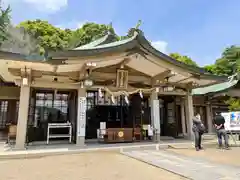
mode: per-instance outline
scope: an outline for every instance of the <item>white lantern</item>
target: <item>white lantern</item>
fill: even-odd
[[[22,81],[22,85],[27,86],[28,84],[28,78],[23,78]]]
[[[157,94],[159,92],[159,88],[157,86],[156,90]]]

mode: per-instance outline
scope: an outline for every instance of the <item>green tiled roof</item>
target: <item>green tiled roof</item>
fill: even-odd
[[[206,87],[193,89],[192,91],[192,95],[202,95],[210,93],[214,93],[223,91],[228,89],[236,85],[237,85],[238,81],[239,80],[233,80],[231,81],[225,82],[217,84],[211,85]]]
[[[78,47],[72,50],[81,50],[86,49],[93,48],[101,44],[106,41],[109,36],[109,34],[106,35],[96,40],[82,46]]]
[[[123,40],[107,43],[102,43],[106,41],[109,36],[110,35],[107,35],[90,43],[79,47],[74,49],[75,50],[89,50],[98,49],[114,47],[125,44],[133,40],[137,37],[138,33],[135,33],[134,36],[131,37]]]
[[[98,49],[107,48],[119,46],[127,43],[130,42],[136,38],[138,34],[136,33],[137,34],[133,34],[135,35],[131,37],[123,40],[112,42],[113,43],[104,44],[94,47],[88,49]]]

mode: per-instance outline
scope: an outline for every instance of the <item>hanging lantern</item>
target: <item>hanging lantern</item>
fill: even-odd
[[[125,95],[125,101],[128,105],[129,103],[128,96]]]
[[[93,81],[91,79],[88,79],[84,80],[84,86],[85,86],[89,87],[93,85]]]
[[[22,84],[23,86],[27,86],[28,84],[28,78],[24,77],[22,80]]]
[[[111,99],[112,103],[115,104],[115,98],[112,94]]]
[[[84,85],[82,81],[81,81],[80,85],[82,89],[84,86]]]
[[[98,94],[101,99],[103,96],[103,94],[100,87],[98,90]]]
[[[142,89],[141,91],[140,89],[139,94],[142,99],[143,99]]]

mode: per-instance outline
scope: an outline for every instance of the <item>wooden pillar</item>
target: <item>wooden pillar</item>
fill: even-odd
[[[206,113],[207,123],[208,129],[208,133],[213,133],[213,123],[212,110],[211,105],[208,103],[206,107]]]
[[[185,106],[186,104],[185,108],[186,106],[186,118],[187,128],[187,132],[189,139],[193,139],[194,138],[192,130],[192,126],[193,124],[192,120],[194,115],[193,106],[193,100],[192,95],[188,94],[186,97]]]
[[[21,83],[20,90],[20,97],[19,106],[18,119],[17,128],[16,143],[15,148],[18,149],[25,149],[26,136],[27,128],[28,114],[29,106],[30,90],[30,86],[28,85],[22,85]]]
[[[155,130],[156,130],[155,139],[158,143],[160,140],[160,135],[161,131],[160,126],[160,111],[159,106],[158,93],[154,91],[154,93],[153,91],[150,98],[151,106],[151,118],[152,124]]]
[[[76,145],[79,146],[83,146],[85,145],[85,141],[86,125],[86,93],[86,89],[84,88],[79,88],[78,91],[78,98],[77,102],[78,106],[77,119],[77,128],[76,141]]]
[[[182,132],[185,137],[187,135],[186,124],[185,109],[185,102],[183,101],[181,101],[181,117],[182,131]]]

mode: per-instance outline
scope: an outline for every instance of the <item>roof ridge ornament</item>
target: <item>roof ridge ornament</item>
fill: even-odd
[[[236,77],[238,80],[238,75],[239,77],[238,73],[236,73],[228,77],[229,82],[232,82]]]
[[[112,22],[111,22],[107,25],[106,34],[107,35],[108,35],[112,34],[111,29],[113,29]]]
[[[136,36],[138,34],[143,34],[143,33],[139,28],[142,23],[141,19],[140,21],[139,19],[135,27],[134,28],[130,28],[128,32],[128,35],[126,36],[131,37]]]
[[[135,28],[136,30],[139,29],[140,25],[141,27],[142,21],[143,20],[138,20],[138,21]]]

